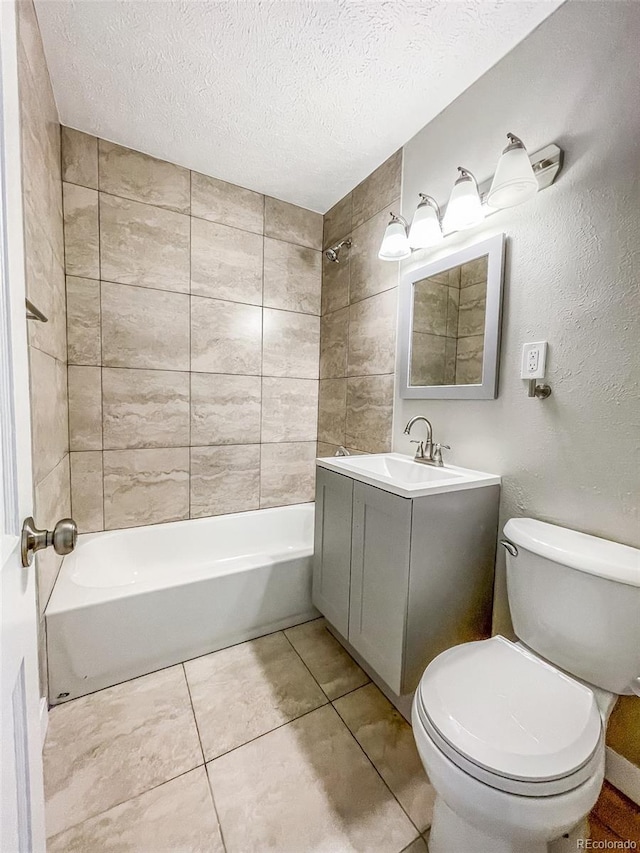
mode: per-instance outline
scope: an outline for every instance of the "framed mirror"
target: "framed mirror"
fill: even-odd
[[[404,398],[431,399],[495,399],[497,392],[505,239],[505,234],[499,234],[433,262],[411,270],[402,277],[400,289],[400,396]]]

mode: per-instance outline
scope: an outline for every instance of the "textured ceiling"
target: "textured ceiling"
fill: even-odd
[[[324,212],[500,59],[560,4],[558,0],[239,0],[35,0],[61,123],[228,181]]]

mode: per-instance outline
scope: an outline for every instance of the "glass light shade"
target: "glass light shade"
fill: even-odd
[[[499,160],[494,178],[487,199],[489,206],[496,209],[509,208],[520,204],[532,198],[538,191],[538,183],[524,145],[515,137],[516,141],[507,146]]]
[[[397,261],[405,259],[411,255],[411,251],[406,231],[405,224],[392,214],[392,219],[387,226],[380,248],[378,255],[379,260],[392,261]]]
[[[431,247],[436,245],[444,239],[437,211],[428,201],[423,201],[418,205],[413,218],[409,232],[408,239],[410,247],[416,249],[422,249]]]
[[[475,178],[467,170],[460,169],[461,173],[452,190],[443,221],[443,229],[444,233],[463,230],[473,227],[483,221],[485,214],[481,202]]]

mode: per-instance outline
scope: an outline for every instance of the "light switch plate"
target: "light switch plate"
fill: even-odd
[[[547,341],[524,343],[522,352],[521,373],[521,379],[540,379],[544,378],[545,374],[547,347]]]

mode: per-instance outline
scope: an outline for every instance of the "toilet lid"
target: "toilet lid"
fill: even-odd
[[[420,702],[434,728],[453,749],[474,763],[497,775],[524,781],[544,781],[562,778],[573,773],[590,759],[597,747],[601,736],[601,719],[593,691],[500,635],[487,640],[468,643],[454,647],[441,654],[427,667],[419,687]]]

